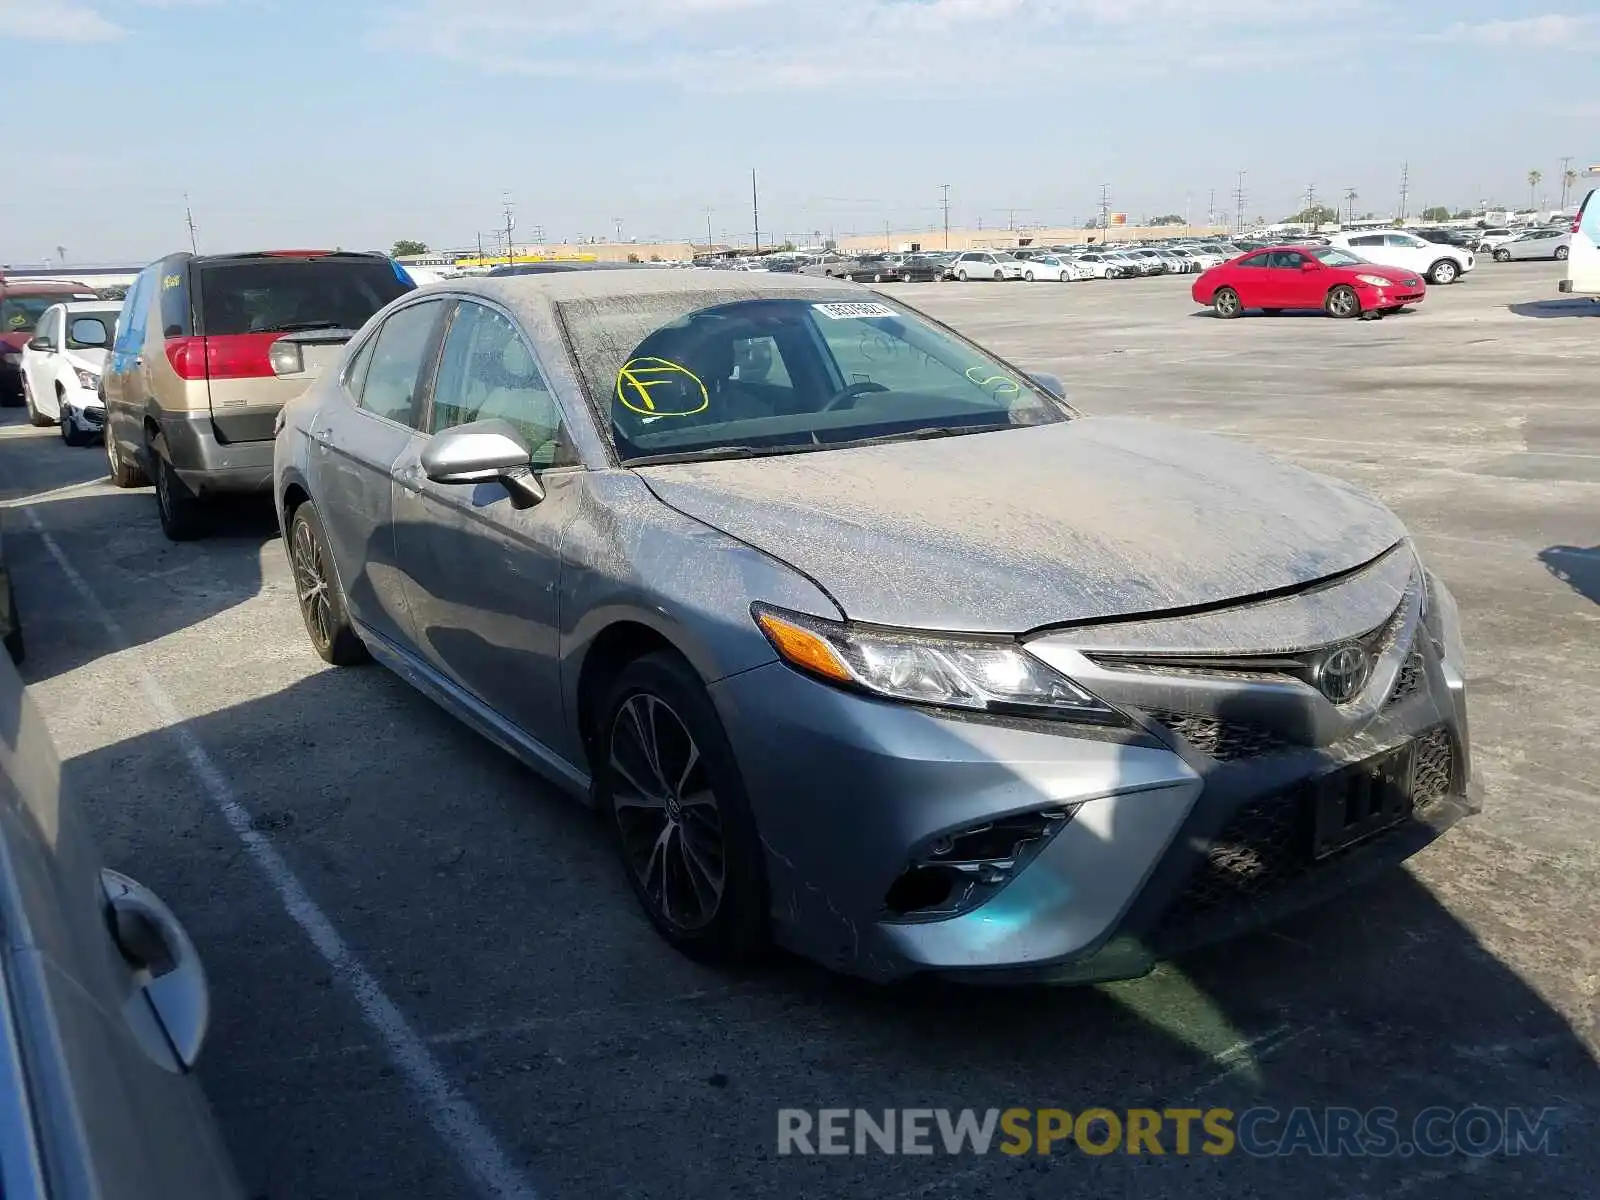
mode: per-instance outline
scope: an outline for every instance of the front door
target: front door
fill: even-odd
[[[426,432],[431,435],[493,417],[511,424],[530,448],[530,462],[548,493],[542,502],[519,510],[500,483],[442,484],[427,480],[420,467],[421,440],[396,463],[393,497],[396,546],[415,634],[421,652],[439,669],[499,715],[548,747],[561,746],[565,736],[559,685],[558,623],[562,533],[575,511],[584,478],[544,372],[514,322],[499,309],[463,299],[448,331],[428,411]]]
[[[392,641],[409,646],[413,638],[396,562],[392,524],[391,475],[398,462],[422,440],[418,431],[424,390],[436,359],[449,301],[434,299],[404,306],[392,313],[351,359],[340,381],[344,392],[335,402],[321,406],[309,431],[312,492],[323,501],[319,514],[354,619]]]

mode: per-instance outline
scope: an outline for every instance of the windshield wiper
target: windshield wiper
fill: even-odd
[[[287,322],[261,328],[253,332],[291,332],[321,330],[343,329],[348,328],[342,322],[327,320]]]
[[[834,444],[826,443],[819,444],[805,443],[804,444],[764,447],[744,445],[728,445],[708,447],[699,449],[639,456],[625,459],[621,465],[630,468],[653,465],[723,459],[740,459],[810,452],[830,448]]]
[[[1009,422],[952,426],[934,426],[902,432],[852,440],[827,443],[831,446],[841,448],[905,441],[930,440],[939,438],[1000,431],[1026,427]]]

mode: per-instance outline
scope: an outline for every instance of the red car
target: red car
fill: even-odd
[[[31,279],[24,277],[7,277],[0,272],[0,406],[20,406],[23,402],[21,360],[23,348],[33,336],[37,319],[51,306],[68,301],[97,299],[96,293],[82,284],[69,281]]]
[[[1416,272],[1371,263],[1344,249],[1332,246],[1288,245],[1259,249],[1201,273],[1191,287],[1194,302],[1211,307],[1219,318],[1237,318],[1247,309],[1258,309],[1272,315],[1288,309],[1320,309],[1332,317],[1377,319],[1425,299],[1426,283]]]

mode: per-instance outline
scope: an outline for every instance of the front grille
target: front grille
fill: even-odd
[[[1172,918],[1180,922],[1227,907],[1260,903],[1336,863],[1360,854],[1406,827],[1407,821],[1317,861],[1310,855],[1302,787],[1294,786],[1258,798],[1244,805],[1218,835],[1171,909]],[[1451,793],[1456,777],[1456,754],[1449,732],[1438,728],[1417,741],[1414,784],[1414,811],[1422,812]]]
[[[1150,715],[1182,738],[1198,751],[1220,761],[1231,761],[1274,753],[1288,748],[1294,744],[1266,727],[1246,722],[1228,721],[1198,715],[1153,710]]]
[[[82,409],[82,416],[86,424],[97,428],[103,426],[105,417],[104,410],[92,408]]]

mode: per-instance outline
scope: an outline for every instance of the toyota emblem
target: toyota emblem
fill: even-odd
[[[1316,682],[1320,691],[1335,704],[1347,703],[1358,695],[1367,681],[1370,665],[1366,652],[1360,645],[1351,643],[1337,647],[1324,658],[1316,673]]]

